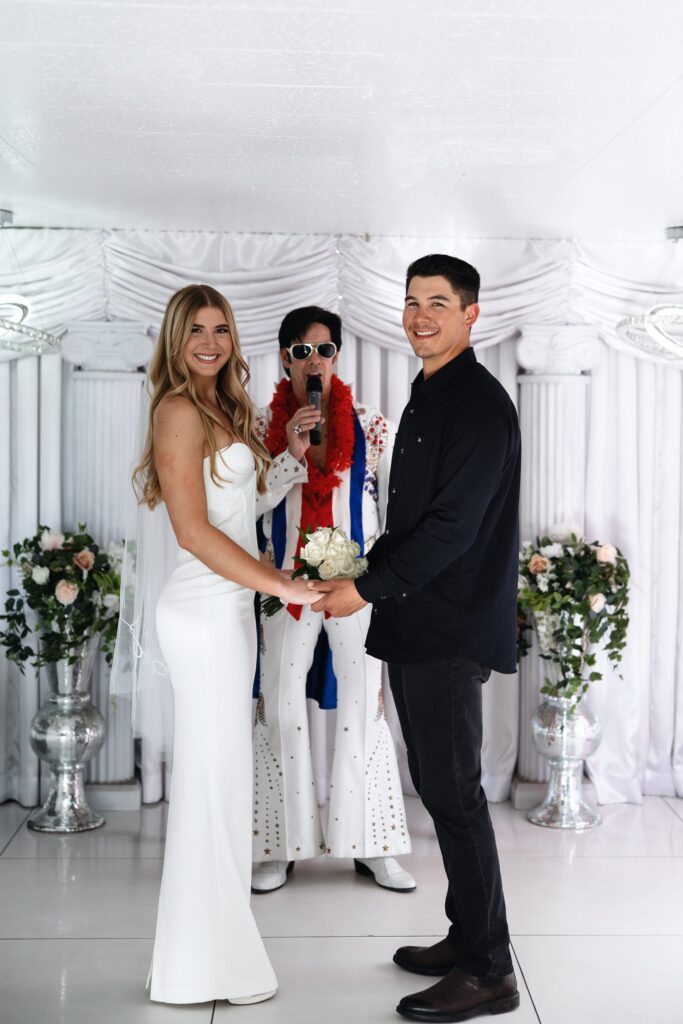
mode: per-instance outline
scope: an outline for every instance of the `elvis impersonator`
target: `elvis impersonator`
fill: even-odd
[[[291,606],[261,620],[262,636],[254,736],[254,801],[252,890],[263,893],[283,887],[295,862],[324,854],[339,858],[353,858],[356,871],[388,889],[403,892],[415,890],[415,882],[394,858],[411,850],[395,751],[384,713],[381,663],[363,649],[373,607],[368,605],[347,618],[332,618],[307,606]],[[276,567],[291,572],[302,543],[299,530],[328,526],[340,526],[366,553],[384,528],[394,430],[380,412],[358,403],[335,371],[341,343],[341,320],[336,314],[315,306],[292,310],[283,320],[279,333],[280,358],[286,375],[277,386],[270,405],[260,411],[257,428],[274,458],[287,451],[293,457],[277,460],[282,479],[274,482],[274,498],[285,496],[259,520],[260,548]],[[306,703],[311,696],[324,708],[338,707],[327,826],[323,827],[316,799]],[[321,395],[320,412],[308,397],[316,387]]]

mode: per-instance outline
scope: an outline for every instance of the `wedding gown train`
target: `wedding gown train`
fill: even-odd
[[[161,594],[157,608],[157,627],[161,648],[170,673],[175,702],[175,741],[166,844],[152,966],[151,999],[169,1003],[201,1002],[216,999],[237,999],[274,991],[278,985],[250,908],[252,788],[251,696],[256,657],[256,634],[253,592],[212,572],[194,556],[180,549],[177,565]],[[258,557],[255,523],[256,472],[250,448],[238,441],[218,452],[217,469],[226,486],[219,486],[211,479],[209,458],[203,461],[209,521],[251,554]]]

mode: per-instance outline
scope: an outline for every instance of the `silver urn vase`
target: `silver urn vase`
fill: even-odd
[[[40,759],[48,763],[50,771],[49,790],[45,803],[27,822],[29,828],[40,832],[71,833],[95,829],[104,824],[104,818],[91,810],[86,801],[83,773],[84,766],[100,750],[105,738],[105,724],[102,715],[91,703],[88,685],[99,643],[96,637],[74,649],[75,660],[72,664],[62,661],[50,664],[46,667],[49,689],[47,702],[39,709],[32,720],[30,738],[32,748]]]
[[[537,825],[554,828],[581,831],[601,825],[601,815],[583,800],[581,789],[584,760],[597,749],[601,736],[601,726],[593,712],[582,702],[560,697],[547,697],[536,710],[532,718],[532,735],[536,750],[549,761],[550,776],[544,801],[528,813],[528,820]]]

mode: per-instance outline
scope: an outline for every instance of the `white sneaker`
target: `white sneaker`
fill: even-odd
[[[409,892],[416,889],[416,883],[412,876],[402,868],[396,859],[392,857],[375,857],[354,860],[355,871],[360,875],[371,876],[379,886],[398,892]]]
[[[271,861],[254,864],[252,870],[251,889],[253,893],[262,893],[274,891],[284,886],[288,876],[294,868],[294,862]]]
[[[276,993],[277,989],[267,992],[245,997],[233,998],[227,1000],[230,1004],[239,1005],[243,1005],[252,1004],[265,1001],[273,997]]]

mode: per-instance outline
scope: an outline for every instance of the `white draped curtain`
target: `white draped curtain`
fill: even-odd
[[[21,292],[32,301],[31,323],[48,327],[62,322],[89,321],[95,352],[99,322],[132,321],[156,329],[170,294],[190,281],[207,281],[225,293],[233,305],[257,403],[266,403],[280,374],[276,338],[282,315],[295,306],[313,303],[340,311],[345,325],[339,372],[362,400],[376,405],[397,422],[417,366],[400,326],[405,268],[412,259],[431,251],[452,252],[476,265],[482,274],[481,315],[473,338],[479,357],[517,400],[516,338],[522,324],[593,323],[603,339],[603,354],[592,379],[587,480],[587,535],[620,544],[633,567],[632,623],[622,682],[609,672],[590,697],[600,710],[606,736],[590,767],[601,801],[639,800],[643,792],[683,794],[683,663],[683,611],[681,547],[681,371],[638,359],[620,350],[613,327],[621,317],[662,301],[683,301],[683,250],[674,243],[588,244],[564,241],[255,235],[213,233],[4,229],[0,234],[0,292]],[[101,374],[78,374],[58,357],[6,359],[0,362],[0,542],[2,547],[36,530],[39,521],[70,528],[83,519],[102,544],[121,537],[141,383],[137,377],[114,376],[94,352]],[[38,701],[38,684],[30,672],[23,678],[0,657],[0,798],[34,803],[38,794],[38,768],[28,746],[28,724]],[[516,764],[518,736],[518,694],[516,677],[494,677],[485,689],[485,783],[492,799],[505,799]],[[94,685],[95,699],[108,719],[108,741],[89,771],[92,780],[126,779],[133,767],[124,708],[113,714],[107,695],[107,669],[100,663]],[[6,569],[0,587],[10,585]]]

